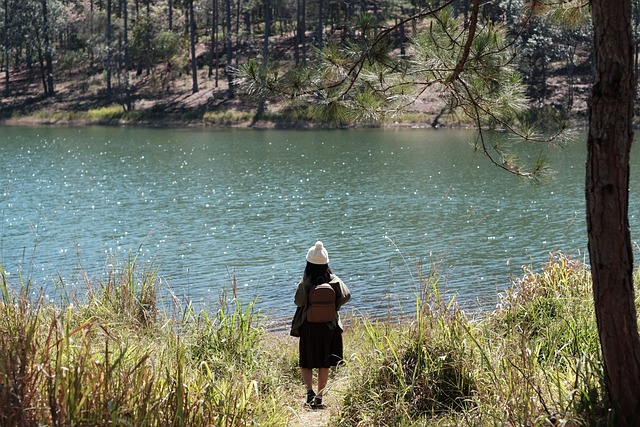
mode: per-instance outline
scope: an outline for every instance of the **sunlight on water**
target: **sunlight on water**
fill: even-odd
[[[192,301],[198,306],[216,307],[222,288],[230,292],[235,277],[243,303],[257,299],[260,310],[273,319],[287,318],[293,313],[293,290],[304,266],[305,250],[320,238],[330,251],[331,266],[351,287],[355,298],[348,308],[371,316],[412,312],[418,287],[418,264],[423,276],[436,271],[443,291],[467,307],[490,307],[511,276],[520,276],[524,264],[542,265],[552,251],[560,250],[582,258],[587,247],[584,214],[584,143],[548,153],[557,175],[553,185],[532,186],[494,167],[467,144],[474,135],[466,131],[399,130],[281,131],[87,128],[6,128],[2,134],[0,262],[14,278],[20,269],[52,298],[60,294],[54,283],[59,272],[67,285],[81,284],[84,272],[96,281],[104,277],[109,268],[131,256],[158,269],[168,292]],[[637,231],[637,203],[632,195],[630,215],[634,239]],[[524,155],[535,155],[536,149],[528,148]]]

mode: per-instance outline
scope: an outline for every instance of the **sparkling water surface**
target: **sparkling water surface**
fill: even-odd
[[[437,272],[442,293],[469,308],[491,308],[496,302],[496,293],[508,287],[511,277],[521,276],[523,264],[540,268],[554,250],[585,258],[586,242],[584,180],[586,136],[564,150],[523,144],[520,149],[525,158],[546,151],[556,178],[548,185],[532,185],[497,168],[471,146],[474,132],[454,130],[251,130],[5,127],[1,130],[0,262],[14,284],[20,272],[53,301],[67,292],[83,293],[85,276],[95,283],[104,279],[112,267],[134,257],[140,269],[155,268],[163,283],[161,298],[191,302],[197,307],[217,309],[223,290],[230,299],[235,281],[241,303],[256,301],[256,307],[274,323],[290,317],[293,312],[293,292],[304,267],[306,250],[319,238],[329,250],[331,268],[352,288],[353,300],[344,308],[358,315],[396,316],[413,311],[420,277]],[[638,231],[637,174],[633,166],[630,218],[634,240]]]

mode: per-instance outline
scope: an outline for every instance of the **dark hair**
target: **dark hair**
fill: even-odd
[[[329,282],[332,272],[328,264],[315,264],[307,262],[304,273],[304,279],[308,280],[311,284],[315,285]]]

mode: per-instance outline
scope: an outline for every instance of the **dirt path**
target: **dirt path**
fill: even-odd
[[[302,401],[295,407],[290,408],[293,413],[288,425],[290,427],[333,427],[335,418],[339,415],[341,408],[341,403],[349,380],[347,368],[343,367],[338,369],[338,371],[333,371],[329,379],[328,390],[324,396],[325,409],[312,409],[306,406]]]
[[[332,417],[337,414],[337,402],[329,396],[325,396],[326,409],[311,409],[302,404],[296,408],[290,408],[294,413],[288,425],[290,427],[329,427]]]

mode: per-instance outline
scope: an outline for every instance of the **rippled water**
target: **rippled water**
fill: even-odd
[[[319,238],[330,252],[332,269],[351,287],[355,299],[346,308],[374,316],[414,309],[419,264],[424,275],[437,270],[442,291],[470,307],[491,306],[512,275],[520,276],[522,264],[542,265],[552,251],[560,250],[582,257],[586,248],[584,209],[584,142],[563,150],[548,151],[557,177],[552,185],[534,187],[498,169],[469,145],[474,133],[463,131],[401,130],[284,131],[87,128],[6,128],[1,128],[0,261],[15,281],[19,268],[53,299],[62,292],[53,285],[59,274],[69,288],[81,283],[81,272],[98,281],[109,269],[109,265],[137,255],[138,263],[153,265],[165,282],[167,292],[205,307],[216,307],[222,290],[230,291],[233,277],[237,280],[239,297],[244,303],[257,299],[257,308],[272,319],[288,318],[293,311],[293,292],[304,267],[306,250]],[[636,199],[632,193],[631,223],[634,238],[638,228]]]

